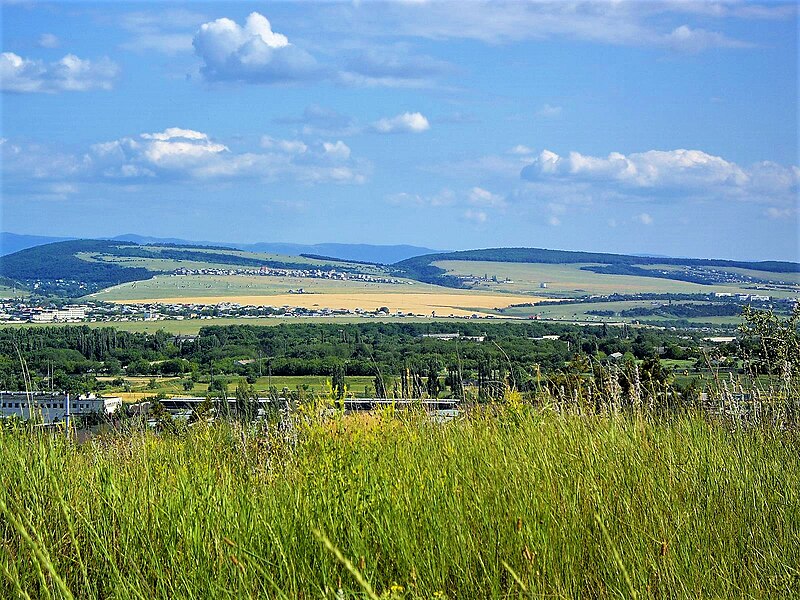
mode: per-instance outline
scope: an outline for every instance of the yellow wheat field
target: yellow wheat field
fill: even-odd
[[[264,295],[235,295],[192,297],[187,296],[164,298],[125,300],[128,304],[141,304],[146,303],[214,305],[226,302],[247,305],[280,307],[284,306],[299,307],[310,309],[350,310],[361,309],[365,311],[373,311],[382,307],[387,307],[391,313],[398,312],[429,315],[434,312],[438,316],[466,316],[496,308],[504,308],[512,304],[537,303],[545,298],[522,295],[467,293],[361,293],[288,294]]]

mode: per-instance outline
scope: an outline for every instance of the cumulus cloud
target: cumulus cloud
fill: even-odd
[[[336,160],[346,160],[350,158],[351,150],[343,141],[339,140],[334,143],[328,142],[323,142],[323,148],[325,155]]]
[[[280,140],[265,136],[261,141],[262,152],[239,152],[199,131],[175,127],[160,131],[94,144],[82,155],[57,154],[41,147],[24,148],[8,143],[3,144],[3,174],[20,181],[32,178],[69,183],[74,181],[136,183],[172,181],[203,181],[248,178],[269,181],[283,180],[312,183],[364,183],[369,171],[369,163],[351,158],[349,148],[341,141],[320,143],[310,147],[297,140]]]
[[[106,58],[95,61],[80,58],[69,53],[58,61],[47,63],[41,60],[26,59],[12,52],[5,52],[0,55],[0,84],[2,91],[20,93],[55,93],[67,91],[87,91],[97,89],[108,90],[112,89],[114,80],[120,71],[117,65]]]
[[[273,31],[269,19],[254,11],[247,18],[243,27],[227,17],[203,24],[194,36],[193,43],[196,54],[204,61],[200,71],[208,81],[236,81],[250,83],[284,83],[312,79],[319,76],[320,70],[315,59],[307,52],[290,43],[286,36]]]
[[[419,112],[410,113],[406,112],[390,118],[382,118],[373,124],[373,130],[380,134],[401,133],[421,133],[431,128],[428,119]]]
[[[650,225],[654,222],[653,218],[650,214],[642,212],[636,216],[636,220],[640,223],[644,225]]]
[[[572,152],[565,157],[544,149],[520,174],[526,181],[569,184],[582,183],[591,184],[596,190],[635,196],[673,195],[677,197],[683,194],[711,199],[776,200],[789,203],[797,194],[800,171],[797,167],[786,167],[770,162],[757,163],[746,168],[719,157],[697,150],[678,149],[670,151],[654,150],[626,155],[614,152],[603,158]]]

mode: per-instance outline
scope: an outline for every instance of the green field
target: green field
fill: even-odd
[[[282,262],[301,265],[309,269],[325,266],[333,266],[343,268],[356,268],[360,272],[381,275],[385,274],[384,270],[378,266],[353,263],[342,261],[329,261],[298,256],[292,256],[210,248],[181,248],[153,246],[146,246],[145,250],[156,252],[163,250],[175,252],[182,249],[196,253],[209,255],[209,261],[188,260],[169,258],[130,256],[122,256],[111,254],[84,252],[75,253],[78,258],[91,262],[100,262],[113,263],[128,267],[141,267],[153,271],[169,271],[181,268],[194,269],[215,268],[229,270],[239,268],[258,268],[214,262],[213,255],[224,255],[257,260],[267,262]]]
[[[378,293],[383,292],[389,293],[414,292],[419,293],[440,291],[444,288],[418,282],[407,284],[390,284],[362,282],[351,280],[346,281],[316,278],[259,276],[220,276],[202,275],[181,276],[161,275],[148,280],[127,283],[102,290],[86,298],[106,301],[116,301],[169,298],[181,297],[196,298],[219,296],[231,296],[234,302],[236,296],[249,296],[286,294],[291,289],[303,288],[309,294],[336,294],[362,292]]]
[[[606,295],[612,294],[655,293],[702,293],[725,292],[749,294],[758,293],[779,297],[797,296],[800,290],[791,291],[786,289],[762,291],[738,285],[705,285],[661,278],[603,274],[580,270],[585,264],[507,263],[499,262],[456,261],[434,261],[435,266],[445,269],[450,274],[461,276],[498,277],[498,283],[482,282],[476,285],[476,289],[522,293],[535,293],[542,296],[563,297],[572,297],[595,294]],[[748,270],[748,274],[770,280],[784,278],[784,274]],[[547,289],[539,287],[543,283],[547,284]],[[513,283],[504,283],[507,277]]]
[[[103,436],[85,444],[28,431],[0,430],[0,596],[7,598],[308,598],[352,599],[669,598],[796,598],[800,593],[800,464],[796,429],[730,428],[691,416],[660,420],[562,415],[523,407],[492,410],[439,425],[419,415],[380,415],[297,421],[293,434],[248,432],[233,425],[200,426],[178,436],[145,432]]]
[[[182,384],[184,379],[177,377],[137,377],[124,377],[125,385],[112,385],[103,390],[104,395],[119,395],[127,402],[138,401],[146,397],[161,394],[171,397],[176,396],[189,396],[202,397],[208,393],[209,382],[197,382],[191,390],[185,390]],[[280,391],[285,388],[294,391],[301,388],[312,393],[324,393],[332,377],[324,376],[268,376],[268,365],[265,360],[262,371],[264,375],[258,378],[253,385],[254,390],[263,396],[267,395],[272,386]],[[357,397],[371,397],[374,393],[374,376],[345,376],[345,383],[347,394]],[[234,397],[237,384],[245,378],[226,375],[228,395]],[[108,383],[116,379],[113,377],[99,377],[100,381]]]
[[[125,321],[89,322],[79,324],[94,328],[111,327],[126,331],[154,333],[161,330],[174,334],[192,335],[197,334],[202,327],[218,325],[244,325],[275,326],[283,324],[320,323],[342,323],[340,324],[371,322],[400,322],[404,323],[440,321],[453,322],[465,321],[469,319],[457,317],[453,318],[387,317],[361,317],[343,316],[341,317],[314,317],[292,318],[282,317],[260,318],[220,318],[146,321]],[[76,325],[60,323],[1,323],[0,327],[46,327]]]
[[[612,302],[593,302],[569,303],[553,305],[537,305],[530,307],[513,307],[497,313],[499,316],[525,318],[532,316],[537,316],[542,319],[564,321],[570,322],[575,321],[589,323],[616,323],[623,322],[630,323],[637,322],[642,323],[672,321],[678,321],[679,317],[672,317],[656,315],[629,317],[616,315],[610,316],[589,315],[587,311],[612,311],[616,313],[633,308],[652,308],[662,302],[654,304],[650,301],[614,301]],[[710,316],[685,318],[687,322],[694,324],[707,323],[717,325],[739,325],[742,321],[741,316]],[[701,302],[684,302],[688,304]]]

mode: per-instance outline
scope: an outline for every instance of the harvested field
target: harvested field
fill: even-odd
[[[243,305],[304,307],[310,309],[339,309],[372,311],[385,306],[393,313],[400,311],[405,313],[424,314],[436,313],[441,316],[467,316],[490,309],[507,307],[512,304],[534,303],[544,299],[540,297],[517,295],[474,293],[377,293],[362,292],[356,293],[295,294],[219,296],[192,297],[186,296],[168,298],[125,300],[115,300],[116,302],[137,303],[159,302],[173,304],[192,304],[211,305],[227,302],[238,303]]]

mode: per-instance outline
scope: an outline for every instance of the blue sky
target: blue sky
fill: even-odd
[[[444,249],[515,246],[725,258],[800,260],[798,225],[797,6],[790,2],[621,1],[609,2],[328,2],[324,3],[10,2],[2,3],[2,229],[18,233],[101,237],[125,233],[226,241],[409,243]]]

